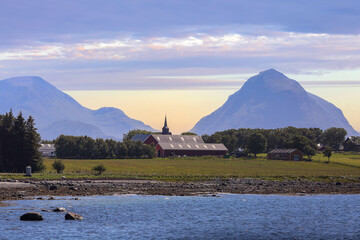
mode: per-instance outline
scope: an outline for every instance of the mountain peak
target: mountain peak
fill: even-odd
[[[260,75],[266,75],[275,74],[279,74],[284,75],[282,73],[272,68],[264,71],[262,71],[258,74]]]
[[[40,77],[36,76],[21,76],[19,77],[14,77],[2,80],[1,82],[2,82],[8,85],[16,87],[25,87],[30,88],[28,87],[42,86],[46,85],[51,86],[51,84],[45,80]]]
[[[151,127],[146,125],[142,122],[128,117],[124,112],[119,109],[113,108],[101,108],[98,110],[92,110],[80,105],[77,101],[48,82],[40,77],[34,76],[23,76],[10,78],[0,81],[0,113],[2,114],[12,109],[15,114],[21,111],[24,116],[33,116],[40,134],[47,139],[54,139],[61,133],[79,135],[77,134],[88,135],[94,137],[108,137],[121,139],[124,133],[134,129],[141,129],[153,131]]]
[[[214,132],[228,129],[247,128],[263,128],[267,129],[276,128],[281,128],[289,126],[300,127],[317,127],[322,129],[326,129],[332,127],[342,127],[346,129],[349,135],[359,135],[347,121],[340,109],[322,99],[307,92],[298,82],[287,77],[280,72],[274,69],[270,69],[263,71],[247,80],[240,90],[231,95],[224,105],[209,115],[201,119],[190,131],[199,134],[210,134]]]
[[[301,92],[305,92],[301,85],[296,81],[289,78],[282,73],[274,69],[270,69],[260,72],[259,74],[252,77],[244,84],[242,90],[247,91],[257,91],[255,92],[264,91],[277,92],[284,91]]]

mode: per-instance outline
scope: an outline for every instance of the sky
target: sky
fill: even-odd
[[[304,0],[300,1],[278,0],[191,0],[133,0],[129,1],[115,0],[100,1],[96,0],[0,0],[0,79],[18,76],[40,76],[76,99],[84,106],[95,109],[105,106],[118,107],[131,117],[142,121],[158,129],[162,127],[164,115],[167,114],[170,129],[175,133],[191,130],[198,120],[221,106],[231,94],[238,90],[247,79],[266,69],[273,68],[300,82],[306,90],[331,102],[341,109],[354,128],[360,131],[360,2],[356,0]]]

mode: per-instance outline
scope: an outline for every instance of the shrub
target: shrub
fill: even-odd
[[[56,173],[62,173],[65,168],[65,166],[63,162],[61,161],[63,160],[54,160],[56,161],[52,164],[53,168],[58,172]]]
[[[105,171],[106,171],[106,169],[104,165],[100,164],[101,165],[98,165],[92,168],[94,169],[91,170],[96,171],[97,171],[99,176],[100,175]]]

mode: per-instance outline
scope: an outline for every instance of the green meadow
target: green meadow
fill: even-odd
[[[41,173],[33,174],[33,177],[39,179],[58,179],[64,176],[71,179],[92,178],[142,179],[147,179],[171,181],[197,181],[217,179],[242,178],[287,179],[292,179],[303,178],[315,180],[344,179],[355,181],[360,181],[360,155],[335,154],[330,158],[330,163],[326,163],[327,159],[320,154],[314,156],[312,162],[302,161],[298,162],[292,161],[268,160],[262,154],[260,158],[252,159],[244,159],[228,158],[228,159],[209,157],[183,158],[165,158],[143,159],[79,160],[62,159],[66,168],[62,174],[57,174],[52,167],[53,159],[45,159],[44,162],[46,169]],[[103,164],[107,170],[101,175],[96,175],[92,168],[98,164]],[[23,178],[23,174],[1,174],[2,178]]]
[[[330,163],[331,163],[348,166],[356,167],[360,168],[360,154],[350,153],[333,153],[330,159]],[[322,154],[319,154],[314,157],[313,158],[314,161],[323,162],[329,161],[328,160],[328,158],[323,156]]]

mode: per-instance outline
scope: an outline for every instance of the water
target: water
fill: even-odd
[[[77,201],[67,198],[60,200],[24,200],[8,202],[10,206],[0,208],[0,239],[111,239],[257,239],[360,239],[360,195],[326,195],[308,196],[246,195],[222,195],[218,198],[208,197],[183,197],[151,196],[120,195],[118,196],[100,196],[84,197]],[[82,215],[86,218],[82,221],[64,221],[65,213],[43,212],[44,222],[28,222],[20,221],[19,217],[24,213],[30,211],[41,211],[41,209],[49,209],[56,207],[64,207],[71,211]]]

